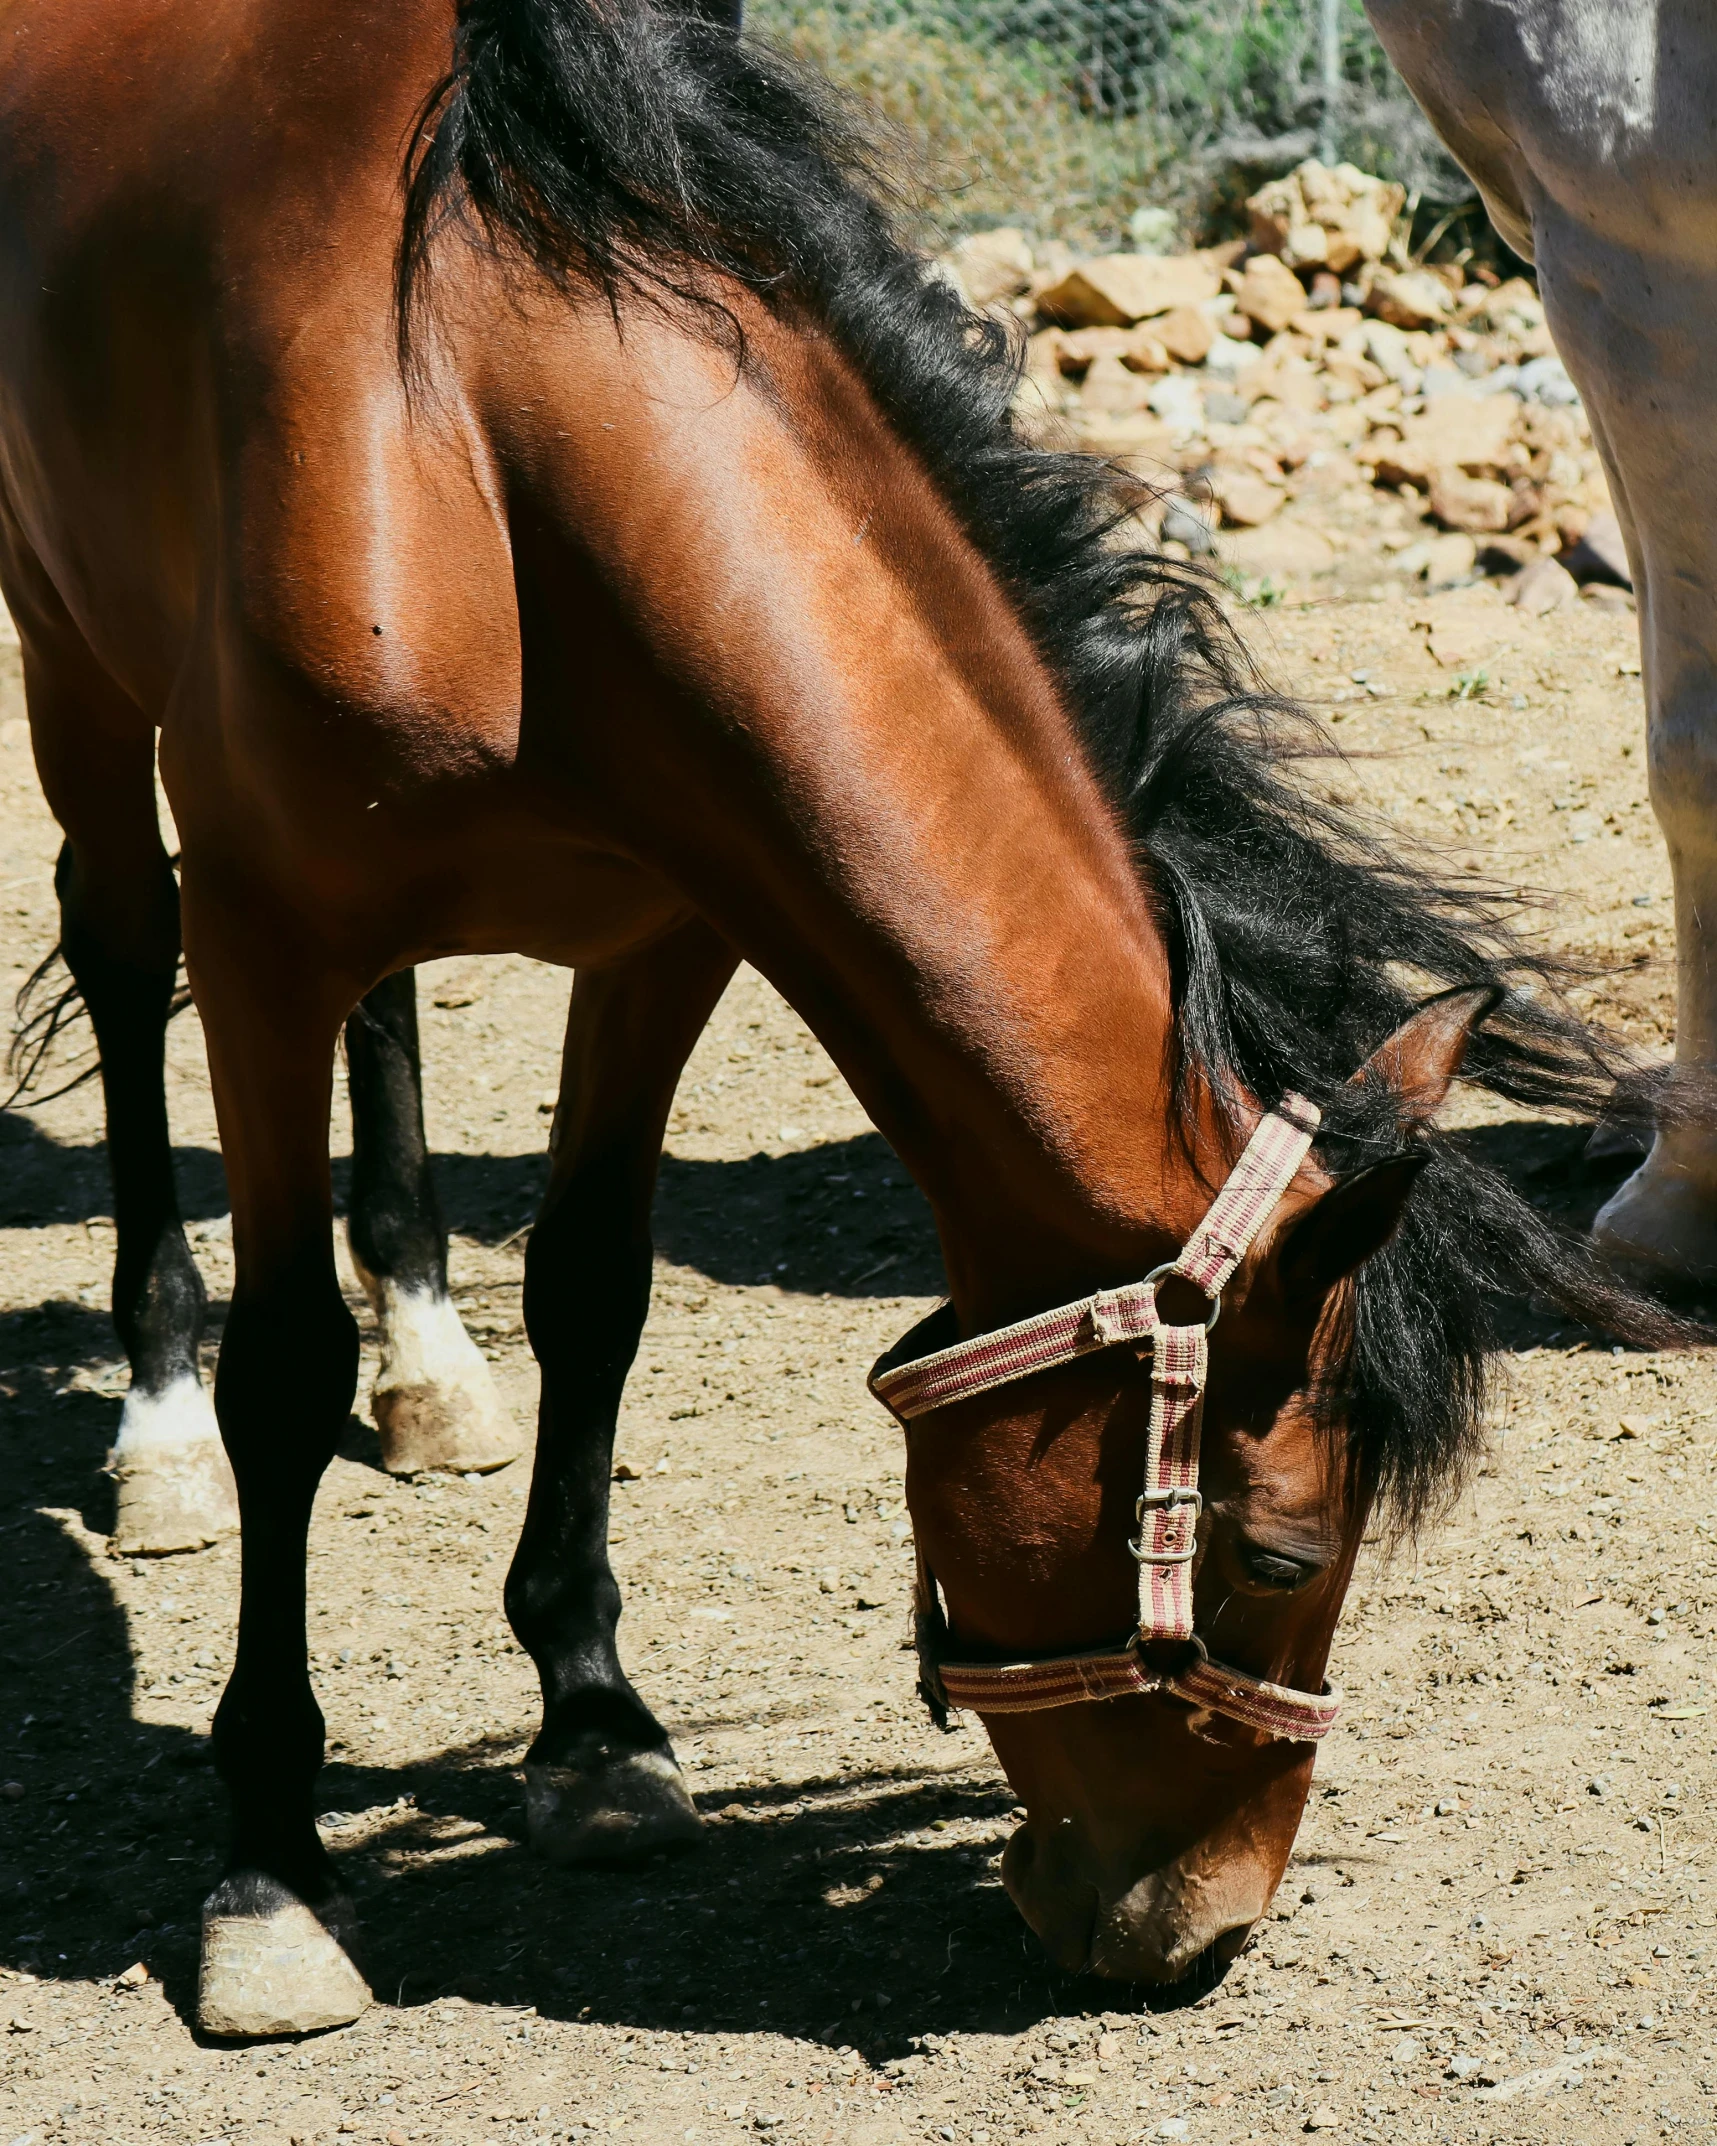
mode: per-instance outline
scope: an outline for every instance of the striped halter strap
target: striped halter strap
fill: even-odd
[[[1113,1345],[1130,1345],[1151,1358],[1151,1398],[1144,1486],[1136,1505],[1140,1539],[1128,1545],[1140,1568],[1138,1626],[1124,1642],[1087,1652],[990,1664],[947,1659],[948,1633],[934,1577],[920,1552],[916,1609],[922,1692],[939,1719],[950,1705],[988,1714],[1027,1712],[1159,1691],[1285,1740],[1318,1741],[1329,1731],[1339,1712],[1340,1694],[1330,1685],[1314,1696],[1211,1661],[1193,1629],[1193,1583],[1202,1500],[1198,1484],[1203,1398],[1208,1372],[1208,1337],[1220,1314],[1222,1290],[1288,1187],[1311,1145],[1321,1114],[1309,1101],[1291,1093],[1261,1123],[1180,1256],[1140,1280],[914,1359],[903,1355],[925,1332],[917,1327],[872,1368],[870,1388],[903,1426],[940,1408]],[[1202,1324],[1169,1326],[1157,1314],[1158,1288],[1170,1276],[1190,1282],[1210,1301]],[[1176,1641],[1193,1656],[1188,1668],[1159,1673],[1143,1656],[1147,1642]]]

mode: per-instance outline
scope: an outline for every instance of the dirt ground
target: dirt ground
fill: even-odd
[[[1134,1992],[1052,1973],[1003,1894],[995,1868],[1013,1801],[975,1726],[938,1736],[914,1700],[905,1636],[909,1551],[896,1432],[863,1392],[863,1369],[937,1294],[937,1256],[921,1202],[795,1015],[748,973],[731,989],[684,1080],[662,1179],[655,1307],[625,1408],[614,1536],[629,1667],[671,1730],[710,1828],[703,1853],[627,1875],[550,1873],[523,1848],[518,1763],[535,1717],[535,1681],[500,1612],[529,1463],[480,1481],[391,1482],[358,1420],[319,1500],[311,1570],[313,1672],[331,1732],[322,1821],[364,1912],[376,2005],[358,2025],[296,2046],[205,2047],[191,2030],[198,1902],[218,1871],[222,1818],[205,1739],[231,1648],[237,1547],[146,1564],[110,1558],[111,1491],[100,1471],[125,1377],[105,1304],[113,1239],[95,1090],[0,1117],[0,1428],[5,1488],[0,1789],[0,2146],[605,2140],[1136,2141],[1622,2141],[1713,2136],[1713,1714],[1705,1657],[1717,1623],[1714,1359],[1630,1354],[1523,1319],[1498,1402],[1495,1457],[1447,1526],[1360,1571],[1336,1650],[1350,1709],[1329,1743],[1275,1914],[1219,1990],[1187,2010],[1152,2013]],[[1534,622],[1482,586],[1427,598],[1394,564],[1417,531],[1410,509],[1309,469],[1273,532],[1278,562],[1241,561],[1266,600],[1249,625],[1265,667],[1321,704],[1356,757],[1345,780],[1403,826],[1550,893],[1547,936],[1604,961],[1598,1009],[1652,1050],[1670,1036],[1668,868],[1646,803],[1635,619],[1591,602]],[[441,964],[423,977],[427,1101],[461,1307],[522,1419],[535,1389],[520,1323],[521,1233],[537,1192],[567,979],[508,959]],[[29,766],[14,648],[0,649],[0,890],[14,984],[54,939],[51,828]],[[185,1210],[217,1311],[231,1280],[226,1204],[195,1016],[171,1037],[171,1100]],[[1466,1106],[1469,1137],[1573,1216],[1589,1216],[1621,1168],[1583,1160],[1585,1132]],[[1293,529],[1336,533],[1334,570],[1294,580]]]

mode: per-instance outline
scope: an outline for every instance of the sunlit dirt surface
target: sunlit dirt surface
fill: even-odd
[[[360,1419],[323,1487],[311,1552],[312,1654],[332,1747],[320,1807],[365,1921],[376,2006],[358,2025],[299,2046],[201,2047],[191,2030],[198,1902],[218,1869],[221,1814],[205,1738],[230,1655],[237,1549],[142,1564],[110,1559],[111,1489],[100,1471],[125,1375],[105,1305],[113,1242],[95,1089],[0,1119],[0,1455],[5,1466],[0,1838],[0,2143],[640,2140],[1269,2140],[1634,2141],[1712,2136],[1711,1905],[1714,1366],[1710,1355],[1627,1356],[1522,1312],[1498,1403],[1496,1456],[1444,1527],[1361,1570],[1337,1648],[1350,1710],[1324,1750],[1300,1844],[1273,1916],[1220,1988],[1189,2009],[1153,2015],[1134,1993],[1050,1972],[998,1885],[1013,1800],[973,1726],[940,1737],[915,1703],[905,1636],[909,1554],[896,1432],[864,1394],[863,1369],[937,1294],[938,1262],[922,1203],[795,1016],[749,974],[730,990],[681,1087],[658,1204],[658,1291],[624,1416],[614,1538],[628,1667],[671,1730],[709,1827],[701,1854],[627,1875],[550,1873],[524,1850],[517,1765],[532,1727],[535,1683],[499,1609],[528,1464],[481,1481],[391,1482]],[[1635,620],[1592,604],[1527,621],[1484,586],[1427,599],[1389,565],[1397,513],[1308,490],[1284,515],[1343,528],[1338,572],[1270,586],[1246,624],[1267,670],[1317,701],[1354,759],[1328,779],[1511,883],[1548,890],[1548,938],[1605,964],[1595,1006],[1647,1051],[1669,1043],[1667,865],[1646,804]],[[428,1108],[461,1308],[523,1419],[536,1385],[520,1325],[521,1235],[538,1189],[567,979],[515,960],[442,964],[422,977]],[[14,985],[54,940],[51,828],[29,762],[14,648],[0,648],[0,891]],[[217,1313],[232,1282],[225,1196],[195,1015],[173,1031],[170,1090],[184,1204]],[[1623,1167],[1583,1160],[1586,1132],[1463,1105],[1470,1138],[1560,1212],[1585,1220]]]

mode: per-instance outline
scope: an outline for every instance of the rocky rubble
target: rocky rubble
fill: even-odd
[[[1333,564],[1328,536],[1237,542],[1221,532],[1259,532],[1305,491],[1326,499],[1353,485],[1391,496],[1400,511],[1384,544],[1401,571],[1444,586],[1485,573],[1506,577],[1512,597],[1536,612],[1573,600],[1583,585],[1623,604],[1630,575],[1617,521],[1580,398],[1556,354],[1538,295],[1528,280],[1415,262],[1404,247],[1402,189],[1347,165],[1327,168],[1313,160],[1251,197],[1249,239],[1178,256],[1127,253],[1077,260],[1055,242],[1033,246],[1018,229],[967,237],[938,264],[973,306],[1017,324],[1025,339],[1021,411],[1038,436],[1118,461],[1152,488],[1141,514],[1166,545],[1192,555],[1212,550],[1301,579]]]

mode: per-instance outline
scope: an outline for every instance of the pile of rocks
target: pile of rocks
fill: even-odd
[[[1444,585],[1483,571],[1509,574],[1517,600],[1538,611],[1572,599],[1582,583],[1625,589],[1628,562],[1584,410],[1552,343],[1539,297],[1528,281],[1412,263],[1403,246],[1401,189],[1345,164],[1331,169],[1311,160],[1251,198],[1249,240],[1178,256],[1123,253],[1078,261],[1056,244],[1031,246],[1019,230],[990,231],[961,241],[940,264],[973,306],[1020,322],[1027,339],[1021,408],[1039,434],[1123,462],[1160,492],[1148,513],[1164,541],[1192,553],[1217,546],[1219,530],[1259,530],[1306,487],[1326,497],[1350,484],[1379,488],[1399,502],[1397,564]]]

